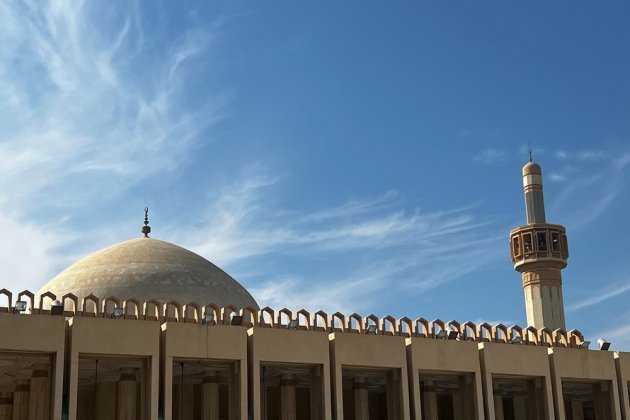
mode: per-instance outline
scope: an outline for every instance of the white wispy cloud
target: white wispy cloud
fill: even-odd
[[[630,291],[630,282],[620,282],[604,289],[593,291],[589,293],[589,297],[573,303],[566,308],[570,311],[573,311],[596,305],[618,296]]]
[[[504,160],[508,153],[504,150],[490,147],[485,149],[478,154],[472,159],[475,161],[484,164],[490,164],[500,162]]]
[[[564,150],[559,150],[554,153],[557,159],[563,160],[586,161],[596,161],[604,159],[608,156],[605,150],[592,150],[588,149],[586,150],[582,150],[572,151],[568,152]]]
[[[53,241],[46,232],[59,232],[66,220],[85,212],[86,203],[94,207],[105,206],[113,197],[124,198],[132,188],[147,179],[175,170],[190,154],[202,139],[201,135],[220,117],[225,98],[220,92],[208,94],[206,102],[189,105],[184,102],[186,75],[195,59],[204,55],[211,44],[213,34],[203,27],[191,27],[160,47],[159,52],[147,53],[142,30],[161,31],[160,25],[142,25],[138,7],[123,8],[121,13],[105,4],[51,1],[43,3],[2,2],[0,6],[0,111],[0,221],[3,237],[12,239],[0,243],[0,253],[11,259],[0,267],[0,278],[19,276],[20,285],[40,284],[52,261],[58,260],[54,250],[73,240],[77,236],[68,230]],[[26,259],[34,252],[42,263],[29,264]]]
[[[501,230],[486,220],[478,220],[470,213],[474,206],[448,211],[425,212],[418,209],[407,209],[400,193],[391,191],[376,197],[363,200],[354,199],[337,206],[309,211],[277,208],[274,197],[283,178],[256,174],[247,174],[239,181],[225,187],[215,196],[206,213],[212,216],[192,232],[179,232],[179,242],[201,254],[211,256],[213,261],[226,268],[246,284],[261,304],[275,307],[297,305],[312,309],[358,311],[375,304],[384,294],[403,293],[414,295],[436,288],[479,269],[502,256],[499,245],[503,237]],[[272,279],[269,271],[251,267],[273,260]],[[287,268],[278,265],[284,260]]]

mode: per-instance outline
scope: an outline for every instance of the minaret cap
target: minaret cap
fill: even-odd
[[[534,174],[541,175],[542,175],[542,171],[540,165],[534,162],[530,161],[524,165],[522,169],[522,175],[525,176]]]
[[[147,239],[148,237],[149,239],[149,234],[151,231],[151,227],[149,226],[148,213],[149,209],[146,206],[144,210],[145,212],[144,225],[141,230],[141,231]]]

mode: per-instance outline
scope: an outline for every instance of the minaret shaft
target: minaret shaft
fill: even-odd
[[[510,235],[512,260],[514,264],[514,268],[522,274],[527,320],[528,325],[538,328],[546,327],[552,330],[559,328],[565,329],[561,270],[567,266],[568,248],[565,227],[546,223],[544,205],[542,174],[540,166],[530,161],[523,169],[523,183],[527,221],[527,225],[512,230]]]

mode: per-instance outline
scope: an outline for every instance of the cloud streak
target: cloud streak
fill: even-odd
[[[202,103],[188,104],[184,101],[188,87],[183,81],[197,59],[207,52],[212,40],[210,31],[201,27],[191,27],[155,51],[143,44],[145,36],[139,10],[130,7],[119,13],[107,5],[53,1],[46,3],[0,3],[0,41],[4,47],[0,51],[0,158],[0,224],[15,236],[29,237],[30,245],[42,260],[41,266],[20,272],[15,262],[28,267],[19,257],[0,270],[2,277],[18,275],[23,285],[39,284],[55,259],[55,249],[74,240],[74,235],[62,226],[68,221],[85,213],[85,206],[104,207],[114,198],[126,199],[133,188],[149,178],[175,171],[198,145],[204,134],[220,116],[226,98],[219,92]],[[58,232],[65,231],[62,241],[52,241],[40,232]],[[14,255],[11,245],[0,245],[0,255]],[[163,28],[153,24],[150,35],[154,38]],[[33,229],[33,221],[37,221],[39,228]]]
[[[212,256],[213,261],[226,268],[249,286],[262,305],[277,306],[303,305],[312,310],[318,309],[355,311],[367,308],[381,298],[399,293],[414,295],[436,288],[482,268],[502,256],[499,245],[503,236],[498,227],[472,216],[470,207],[445,211],[428,212],[406,208],[403,197],[394,191],[363,200],[352,200],[333,207],[309,211],[275,208],[273,197],[283,178],[249,173],[240,181],[226,187],[218,193],[205,213],[213,215],[194,231],[180,235],[179,241],[202,255]],[[284,261],[286,268],[274,266],[274,278],[269,278],[265,264],[269,261]]]

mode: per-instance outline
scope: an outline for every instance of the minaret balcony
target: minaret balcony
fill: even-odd
[[[514,229],[510,232],[511,254],[512,261],[516,270],[523,271],[529,268],[556,268],[561,269],[566,267],[569,255],[568,248],[568,243],[566,235],[566,230],[563,226],[543,223],[522,226]]]

